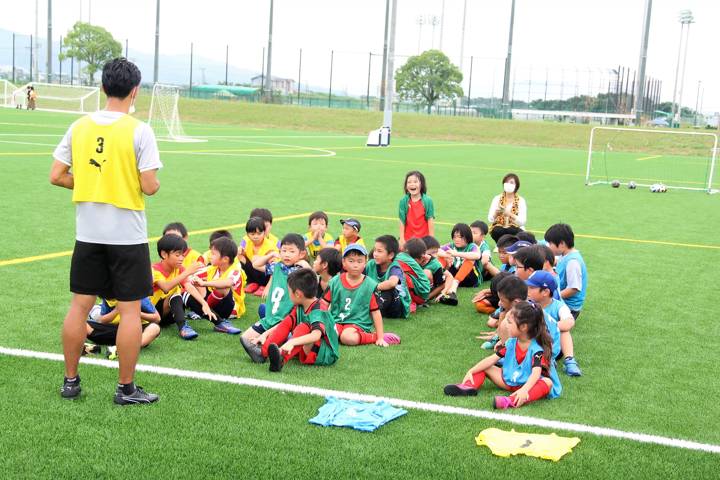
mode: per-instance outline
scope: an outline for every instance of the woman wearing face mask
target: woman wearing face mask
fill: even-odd
[[[493,198],[488,214],[488,220],[491,225],[490,230],[491,236],[495,242],[504,234],[509,234],[514,235],[521,231],[526,223],[527,209],[525,200],[517,194],[520,186],[520,182],[518,176],[513,173],[509,173],[503,177],[503,193]]]

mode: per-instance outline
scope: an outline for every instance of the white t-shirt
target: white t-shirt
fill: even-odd
[[[131,245],[147,243],[147,229],[145,212],[119,208],[110,204],[91,202],[77,202],[76,207],[76,239],[81,242],[115,245]],[[140,173],[162,168],[155,136],[150,126],[140,121],[134,133],[134,148],[137,161],[137,168]],[[75,123],[73,123],[53,153],[54,159],[72,167],[72,143],[71,134]],[[109,125],[121,118],[124,114],[120,112],[99,111],[91,114],[92,120],[100,125]]]

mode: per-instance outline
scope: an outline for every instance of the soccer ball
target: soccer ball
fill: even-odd
[[[637,187],[636,183],[634,181],[630,181],[628,184],[628,188],[631,189],[636,189]]]
[[[614,188],[618,188],[620,185],[620,181],[618,180],[613,180],[611,183],[612,187]]]
[[[101,306],[99,305],[94,305],[91,309],[89,313],[89,315],[90,319],[97,322],[99,319],[101,315]]]
[[[667,191],[667,187],[664,184],[660,183],[655,183],[657,184],[652,184],[650,187],[650,191],[653,193],[663,193]]]

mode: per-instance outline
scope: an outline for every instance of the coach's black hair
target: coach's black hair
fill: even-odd
[[[308,225],[310,225],[311,224],[313,220],[321,219],[325,221],[326,225],[330,224],[329,223],[329,219],[328,216],[325,212],[321,211],[315,211],[309,216],[308,221]]]
[[[533,246],[520,248],[513,256],[516,261],[521,263],[526,268],[532,268],[535,272],[543,269],[545,258],[541,252]]]
[[[173,230],[180,232],[181,236],[184,238],[188,236],[188,232],[186,227],[185,227],[183,223],[179,222],[174,222],[166,225],[163,230],[163,235],[165,235],[168,231]]]
[[[375,242],[383,244],[383,245],[388,253],[393,255],[393,258],[398,254],[400,249],[398,240],[394,236],[390,235],[383,235],[376,238]]]
[[[282,239],[280,243],[281,246],[286,245],[293,245],[297,247],[300,252],[304,252],[306,249],[304,240],[302,236],[298,234],[294,233],[290,233],[285,235]]]
[[[406,174],[403,186],[403,190],[406,194],[408,193],[407,188],[407,181],[410,176],[415,176],[419,179],[420,185],[420,190],[421,194],[427,194],[427,186],[425,177],[420,171],[414,170],[416,171],[411,171]]]
[[[103,89],[107,96],[122,99],[127,98],[132,89],[140,85],[141,79],[141,72],[135,64],[122,57],[108,61],[104,66],[102,72],[102,83]]]
[[[273,218],[272,214],[270,210],[265,208],[254,208],[250,213],[249,217],[260,217],[265,221],[271,224],[273,223]]]
[[[511,302],[517,300],[527,300],[527,295],[528,289],[526,283],[515,275],[511,275],[502,279],[497,286],[498,295],[502,295],[507,298]]]
[[[331,247],[321,249],[318,253],[318,256],[321,262],[327,263],[328,274],[331,276],[334,276],[342,271],[342,256],[340,252],[336,249]]]
[[[159,256],[162,257],[162,252],[168,253],[177,252],[184,252],[187,248],[187,244],[183,238],[178,236],[174,234],[165,234],[158,240],[157,245],[157,251]]]
[[[211,244],[211,248],[217,250],[220,254],[221,258],[224,257],[228,257],[230,263],[232,264],[234,260],[238,253],[238,248],[236,243],[231,238],[225,237],[221,237],[214,240]]]
[[[210,245],[215,240],[219,238],[226,237],[232,239],[233,239],[233,237],[231,233],[227,230],[217,230],[215,231],[214,231],[210,234],[209,239]]]
[[[262,233],[266,231],[265,221],[261,218],[256,216],[252,217],[246,222],[245,229],[247,233],[254,233],[258,232]]]
[[[413,238],[404,243],[404,249],[406,253],[416,260],[420,260],[425,254],[427,250],[427,247],[421,238]]]
[[[548,243],[552,243],[558,245],[563,241],[568,248],[574,248],[574,234],[572,228],[567,224],[559,223],[551,226],[545,233],[544,238]]]
[[[289,291],[300,291],[305,298],[315,298],[318,288],[318,277],[310,268],[302,268],[292,272],[288,276],[287,283]]]
[[[451,240],[455,235],[456,233],[460,234],[466,241],[469,246],[473,241],[472,230],[467,224],[463,223],[458,223],[453,226],[451,233]]]
[[[496,245],[500,250],[500,248],[504,249],[512,245],[519,240],[516,236],[509,234],[504,234],[497,240]]]
[[[480,220],[477,220],[470,224],[471,229],[472,228],[479,228],[483,235],[487,235],[489,230],[489,229],[488,225],[484,222]]]
[[[429,236],[422,237],[422,239],[426,246],[426,250],[434,249],[438,249],[440,248],[440,244],[438,240],[433,236],[427,235]]]

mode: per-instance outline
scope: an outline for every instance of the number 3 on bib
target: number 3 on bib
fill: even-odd
[[[272,308],[271,312],[273,315],[276,314],[279,309],[281,301],[286,292],[280,287],[274,289],[272,293],[270,298],[272,303]]]

